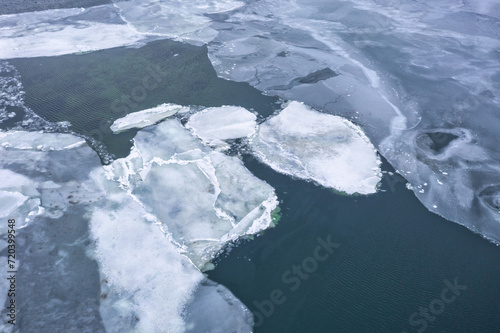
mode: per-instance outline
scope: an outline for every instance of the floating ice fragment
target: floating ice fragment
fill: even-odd
[[[252,146],[255,155],[262,161],[279,172],[300,178],[314,181],[323,186],[335,189],[350,194],[358,193],[363,194],[375,193],[379,182],[381,178],[380,163],[374,147],[358,126],[343,118],[318,112],[299,102],[291,102],[280,113],[261,124],[256,135],[253,139]]]
[[[214,146],[224,145],[224,140],[248,137],[254,134],[256,130],[256,115],[241,107],[233,106],[223,106],[219,107],[208,108],[191,116],[186,126],[189,129],[205,143]]]
[[[20,207],[28,198],[20,193],[18,192],[14,192],[4,191],[0,190],[0,218],[5,218],[10,216],[12,212]]]
[[[111,126],[111,130],[116,133],[124,131],[133,128],[143,128],[148,126],[153,125],[160,121],[177,113],[178,112],[186,112],[189,108],[174,104],[169,103],[165,103],[152,108],[128,114],[125,117],[115,120]]]

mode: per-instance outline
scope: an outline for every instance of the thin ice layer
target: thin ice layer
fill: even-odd
[[[143,34],[159,35],[168,38],[176,38],[189,42],[200,43],[207,43],[217,36],[217,32],[210,27],[211,21],[207,14],[211,14],[222,13],[234,10],[242,6],[243,2],[231,0],[215,1],[209,1],[195,0],[191,1],[167,0],[133,0],[114,3],[120,10],[121,17],[134,29]]]
[[[209,42],[217,36],[218,32],[211,27],[212,21],[208,15],[229,12],[242,6],[243,2],[231,0],[210,2],[202,1],[183,1],[133,0],[131,1],[118,1],[112,4],[86,8],[56,9],[37,12],[6,15],[0,15],[0,59],[27,57],[50,56],[93,51],[121,46],[135,45],[156,39],[175,39],[201,45]]]
[[[121,183],[145,208],[147,212],[157,217],[167,231],[195,265],[201,269],[206,269],[211,266],[210,261],[227,243],[236,240],[241,236],[256,233],[269,227],[272,222],[271,213],[278,203],[273,188],[251,174],[237,157],[230,157],[204,146],[176,120],[167,120],[157,125],[140,131],[134,140],[134,147],[130,156],[124,159],[118,159],[108,167],[109,177]]]
[[[95,332],[102,332],[102,326],[98,314],[98,299],[99,287],[97,283],[99,274],[94,261],[85,256],[85,252],[90,248],[84,244],[90,244],[86,227],[85,208],[89,203],[99,201],[99,194],[88,180],[88,172],[95,167],[100,167],[100,161],[94,151],[85,145],[77,144],[81,139],[70,135],[46,134],[35,132],[2,132],[0,138],[0,197],[0,215],[7,219],[15,219],[16,239],[17,244],[16,263],[17,278],[25,282],[24,286],[16,291],[16,305],[24,310],[18,313],[15,327],[20,331],[51,331],[64,332],[75,331],[82,327]],[[7,223],[0,226],[0,251],[5,254]],[[12,327],[5,327],[0,324],[0,331],[9,332]],[[55,148],[54,150],[36,148],[38,147]],[[3,262],[7,263],[7,258],[1,258]],[[74,171],[77,164],[79,173]],[[49,313],[58,313],[50,317]],[[2,317],[6,316],[2,310]]]
[[[205,143],[211,145],[224,145],[224,140],[248,137],[254,134],[256,130],[256,116],[252,113],[244,108],[236,106],[223,106],[219,107],[208,108],[191,116],[185,127],[189,129]]]
[[[174,104],[168,103],[164,103],[153,108],[148,109],[128,114],[125,117],[115,120],[111,126],[111,130],[116,133],[124,131],[133,128],[143,128],[148,126],[153,125],[164,119],[169,117],[179,112],[185,112],[189,110],[189,108]]]
[[[291,102],[276,116],[269,119],[261,125],[252,143],[253,151],[258,158],[279,172],[319,183],[320,185],[350,194],[358,193],[363,194],[375,193],[380,179],[379,161],[375,148],[364,134],[360,128],[343,118],[315,111],[300,102]]]

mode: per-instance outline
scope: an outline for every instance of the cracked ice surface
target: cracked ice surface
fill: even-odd
[[[260,125],[257,135],[252,141],[251,147],[258,158],[279,172],[300,178],[313,181],[323,186],[335,189],[348,194],[366,194],[375,193],[381,177],[380,164],[375,148],[360,128],[343,118],[315,111],[303,104],[295,101],[289,103],[280,113]]]
[[[141,130],[134,140],[134,148],[127,158],[117,160],[107,167],[108,177],[117,181],[139,202],[143,205],[145,210],[156,217],[163,227],[197,267],[203,270],[211,267],[210,260],[228,243],[243,235],[251,235],[268,228],[272,223],[271,213],[278,203],[273,188],[251,174],[237,157],[230,157],[206,147],[175,119],[168,119],[158,125]]]
[[[16,219],[16,239],[20,245],[17,260],[18,278],[32,281],[16,295],[19,307],[23,309],[23,319],[19,323],[19,329],[29,331],[78,331],[84,327],[94,332],[196,332],[202,327],[213,327],[222,331],[251,332],[254,319],[244,305],[225,288],[208,280],[193,264],[197,257],[189,258],[168,228],[175,225],[170,222],[162,225],[158,218],[145,209],[146,204],[138,201],[139,197],[150,203],[145,195],[124,191],[122,183],[109,178],[109,171],[102,167],[96,153],[77,137],[67,134],[11,131],[0,133],[0,177],[4,180],[0,186],[0,216]],[[175,202],[164,201],[162,205],[175,204],[171,209],[181,217],[204,218],[203,205],[194,205],[186,200],[194,200],[189,190],[201,191],[205,188],[220,193],[217,197],[207,192],[206,196],[215,199],[208,214],[224,216],[211,225],[230,230],[223,235],[212,230],[193,235],[188,225],[194,222],[198,228],[209,225],[187,219],[177,222],[185,237],[211,237],[210,241],[218,244],[237,239],[240,235],[256,232],[266,227],[266,215],[276,202],[272,188],[249,173],[238,160],[204,148],[206,169],[200,168],[197,174],[187,153],[175,175],[181,179],[177,189]],[[165,157],[201,144],[175,120],[171,128],[158,137],[165,140],[167,133],[183,136],[162,145],[146,136],[139,142],[147,157],[147,151]],[[152,192],[162,192],[170,179],[150,164],[149,170],[141,170]],[[5,252],[6,224],[0,227],[0,251]],[[199,183],[183,187],[182,179],[186,180],[194,172],[197,177],[190,179]],[[211,252],[203,255],[206,264],[217,251],[212,244]],[[7,332],[12,329],[1,323],[0,330]],[[137,174],[133,184],[140,188]],[[185,307],[197,313],[183,313]],[[238,190],[240,185],[248,185],[248,189]],[[271,202],[258,202],[259,198],[269,199]],[[213,172],[204,176],[201,170]],[[209,185],[203,178],[215,181]],[[189,209],[190,213],[182,213],[182,209]],[[185,161],[187,167],[183,170],[181,166]],[[153,179],[164,179],[154,184]],[[193,142],[184,142],[189,136]],[[46,316],[55,312],[59,316]]]
[[[104,5],[85,9],[76,8],[70,9],[59,9],[30,13],[13,14],[0,16],[0,58],[6,59],[11,58],[27,57],[50,56],[98,50],[120,46],[131,45],[143,40],[145,36],[127,27],[121,19],[116,20],[117,15],[116,10],[112,5]],[[95,13],[98,15],[99,19],[86,17]]]

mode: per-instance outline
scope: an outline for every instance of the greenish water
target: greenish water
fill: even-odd
[[[244,162],[254,174],[274,187],[281,202],[281,220],[277,226],[251,241],[245,241],[221,256],[215,269],[209,272],[210,278],[225,285],[256,314],[256,332],[396,332],[465,332],[500,333],[500,249],[462,227],[427,211],[398,177],[386,177],[382,185],[383,192],[369,196],[344,196],[303,181],[295,180],[275,172],[245,154]],[[116,135],[108,130],[112,121],[128,113],[152,107],[165,102],[187,105],[218,106],[228,104],[254,109],[265,118],[277,108],[276,99],[264,96],[247,84],[231,82],[217,78],[203,47],[196,47],[168,41],[151,43],[139,49],[118,48],[81,55],[10,60],[20,73],[26,92],[26,104],[41,116],[50,121],[70,121],[74,131],[103,143],[109,151],[119,157],[127,154],[135,130]],[[438,308],[446,280],[453,284],[455,280],[468,289],[456,291],[460,295],[446,294],[451,301]],[[438,314],[416,315],[412,326],[409,320],[413,313],[431,307]],[[386,162],[383,169],[392,171]]]

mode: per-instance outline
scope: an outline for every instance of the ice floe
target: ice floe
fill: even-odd
[[[185,112],[189,110],[189,108],[174,104],[169,103],[165,103],[152,108],[128,114],[125,117],[115,120],[111,126],[111,130],[116,133],[124,131],[133,128],[143,128],[154,124],[179,112]]]
[[[126,158],[117,160],[105,167],[110,178],[115,180],[145,207],[147,212],[157,217],[161,224],[195,265],[203,270],[211,267],[210,260],[228,243],[243,235],[254,234],[267,228],[272,224],[271,212],[277,207],[278,202],[272,187],[251,174],[237,157],[230,157],[206,147],[175,119],[168,119],[158,125],[141,130],[135,138],[132,153]]]
[[[256,156],[265,163],[279,172],[300,178],[313,181],[323,186],[335,189],[348,194],[365,194],[376,193],[377,185],[381,179],[380,164],[375,148],[360,128],[349,121],[340,117],[318,112],[301,103],[293,101],[288,104],[280,113],[261,124],[251,146]]]
[[[185,127],[189,129],[205,143],[212,146],[225,146],[225,140],[242,138],[251,136],[255,133],[257,125],[256,120],[256,115],[242,107],[232,106],[223,106],[219,107],[208,108],[191,116]]]
[[[198,301],[206,302],[200,289],[212,292],[206,285],[208,281],[201,272],[194,267],[187,257],[180,254],[179,250],[161,230],[154,219],[131,197],[119,188],[118,183],[100,178],[107,194],[107,203],[96,208],[92,214],[91,225],[92,234],[97,240],[97,254],[103,273],[102,293],[107,296],[101,301],[101,316],[108,332],[187,332],[189,327],[184,318],[184,309],[188,305],[197,309],[195,316],[209,324],[219,324],[222,329],[238,332],[251,332],[253,319],[241,302],[228,292],[223,294],[215,293],[211,295],[212,306],[219,307],[227,311],[226,315],[217,317],[211,316],[212,308],[196,306]],[[226,289],[221,286],[217,286],[221,291]],[[225,316],[231,312],[231,317]],[[235,325],[239,320],[241,325]]]
[[[318,109],[355,120],[386,159],[413,185],[413,190],[421,202],[430,210],[450,220],[464,225],[500,245],[500,215],[490,199],[498,195],[500,160],[498,141],[498,107],[500,103],[498,50],[500,46],[500,31],[498,27],[500,4],[493,0],[449,1],[427,2],[406,0],[398,1],[351,0],[340,2],[264,0],[255,2],[247,2],[245,6],[226,16],[216,27],[219,33],[214,41],[208,45],[210,59],[220,77],[250,84],[266,93],[290,100],[297,100]],[[465,140],[469,134],[464,129],[468,130],[473,140],[467,144],[461,139],[433,152],[422,146],[421,136],[438,132],[452,131]],[[328,68],[339,75],[331,76],[317,75]],[[449,174],[437,182],[439,168]],[[423,193],[417,186],[424,182],[430,184]],[[437,146],[447,144],[447,138],[441,134],[443,141]]]
[[[0,59],[27,57],[50,56],[93,51],[121,46],[135,45],[156,39],[174,39],[200,45],[212,41],[219,33],[211,27],[212,19],[208,16],[232,11],[243,6],[243,2],[233,0],[208,2],[199,0],[188,2],[182,1],[132,0],[130,1],[118,1],[110,4],[87,8],[55,9],[36,12],[5,15],[0,15]]]

